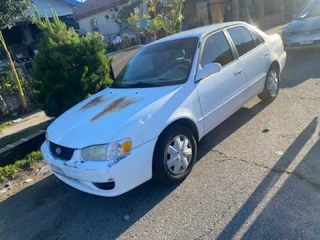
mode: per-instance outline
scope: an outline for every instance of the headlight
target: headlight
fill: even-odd
[[[111,160],[118,160],[127,156],[131,151],[132,147],[132,143],[130,139],[125,139],[120,141],[108,144],[102,145],[93,146],[85,148],[81,151],[81,155],[84,160],[102,161]]]

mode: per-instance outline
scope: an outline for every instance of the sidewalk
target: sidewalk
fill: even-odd
[[[282,32],[289,24],[290,23],[285,23],[287,24],[280,25],[270,29],[266,30],[265,33],[270,34],[280,34],[280,36]]]
[[[0,138],[13,134],[27,128],[34,126],[51,119],[51,118],[46,116],[46,114],[42,111],[38,111],[40,112],[37,112],[27,116],[24,118],[19,122],[11,126],[5,127],[0,134]]]

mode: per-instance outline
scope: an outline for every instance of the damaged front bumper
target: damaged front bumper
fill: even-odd
[[[49,165],[53,172],[60,180],[77,189],[91,194],[108,197],[118,196],[130,190],[151,179],[152,175],[152,166],[153,152],[157,139],[154,139],[132,150],[131,154],[119,161],[83,161],[81,158],[81,150],[75,150],[71,160],[67,161],[61,160],[53,156],[50,150],[49,142],[45,141],[41,147],[41,151],[45,161]]]

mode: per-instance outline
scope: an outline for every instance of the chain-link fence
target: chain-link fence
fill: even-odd
[[[5,66],[0,69],[0,116],[10,115],[14,114],[18,114],[27,111],[23,107],[19,96],[19,92],[9,66]],[[31,62],[25,62],[16,64],[16,69],[20,78],[23,90],[28,106],[28,110],[34,110],[38,107],[33,99],[34,91],[32,85],[32,79],[30,76],[31,66]]]

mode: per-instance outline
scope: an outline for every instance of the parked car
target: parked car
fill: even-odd
[[[198,143],[204,136],[257,95],[263,100],[271,102],[278,96],[280,76],[287,58],[280,35],[269,36],[252,26],[241,22],[230,22],[198,28],[161,39],[141,48],[123,69],[111,86],[75,106],[53,122],[48,128],[46,139],[41,148],[45,160],[59,179],[75,188],[85,192],[102,196],[116,196],[124,193],[147,181],[153,177],[163,182],[174,184],[183,181],[191,171],[196,161]]]
[[[311,0],[296,17],[295,15],[293,20],[283,32],[282,36],[284,44],[286,50],[296,50],[309,48],[320,47],[320,0]]]

